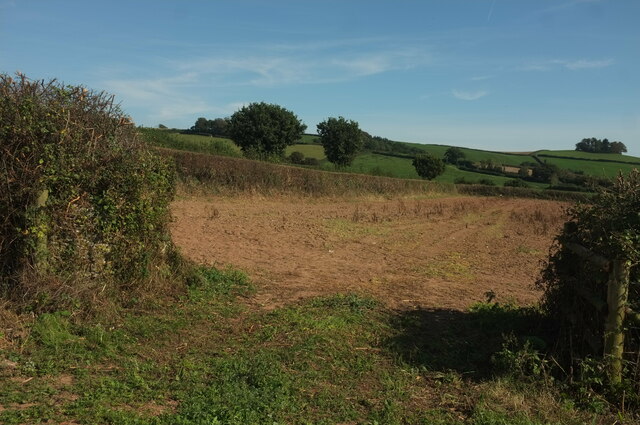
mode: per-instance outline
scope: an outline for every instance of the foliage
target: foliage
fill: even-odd
[[[229,193],[248,192],[268,194],[275,193],[301,193],[314,196],[362,194],[422,194],[432,192],[441,192],[450,193],[455,191],[453,185],[405,179],[394,179],[372,176],[330,172],[301,168],[245,159],[215,156],[170,150],[161,150],[162,154],[172,158],[175,162],[178,176],[183,183],[194,189],[217,193]]]
[[[216,155],[237,157],[241,156],[241,152],[229,139],[191,134],[181,134],[176,132],[143,127],[139,127],[138,130],[144,140],[151,145],[167,148],[186,151],[206,153]]]
[[[293,144],[302,137],[306,127],[294,113],[278,105],[261,102],[253,103],[243,107],[232,115],[229,121],[228,132],[230,137],[242,150],[246,157],[261,159],[272,157],[282,157],[286,147]]]
[[[135,127],[110,96],[74,86],[65,86],[55,81],[31,81],[21,74],[15,79],[7,75],[0,75],[0,164],[0,179],[4,187],[0,192],[0,264],[2,289],[28,300],[38,296],[40,305],[47,304],[49,296],[77,293],[85,283],[105,290],[113,280],[123,286],[132,284],[148,275],[153,263],[171,247],[167,232],[168,205],[173,196],[174,174],[168,162],[153,154],[139,137]],[[46,295],[45,280],[55,282],[56,289]]]
[[[636,169],[626,177],[621,174],[611,188],[602,191],[588,203],[580,203],[568,209],[568,221],[559,235],[538,283],[545,291],[544,306],[549,315],[556,319],[560,338],[559,344],[560,352],[567,361],[591,356],[598,357],[602,355],[602,340],[606,310],[608,273],[572,251],[567,245],[573,243],[580,244],[593,253],[611,260],[621,260],[630,265],[630,282],[638,282],[640,277],[640,174]],[[639,365],[635,361],[640,349],[640,334],[635,326],[630,323],[626,335],[628,360],[635,360],[627,365],[627,376],[638,372]],[[633,283],[629,290],[629,307],[637,311],[640,307],[640,287]],[[637,395],[640,389],[635,382],[633,391]]]
[[[190,132],[201,134],[206,134],[219,137],[226,137],[228,134],[229,118],[218,118],[211,120],[207,119],[203,117],[201,117],[196,120],[195,125],[190,128]]]
[[[626,146],[621,142],[617,141],[611,142],[606,138],[601,140],[596,138],[584,138],[581,142],[577,143],[575,150],[579,151],[595,153],[609,153],[620,154],[627,151]]]
[[[350,166],[357,154],[363,147],[362,134],[357,122],[340,117],[338,119],[331,117],[317,125],[318,133],[320,137],[320,141],[324,148],[327,159],[332,163],[340,167]]]
[[[305,159],[305,157],[303,153],[299,151],[293,151],[289,156],[289,162],[293,163],[294,164],[303,164]]]
[[[425,179],[431,180],[445,172],[445,165],[442,159],[434,157],[433,155],[427,154],[420,154],[415,157],[412,163],[416,170],[419,176]]]
[[[450,164],[456,164],[461,160],[465,159],[465,155],[463,151],[459,148],[455,147],[450,147],[445,151],[444,156],[444,161]]]
[[[524,181],[520,179],[513,179],[504,183],[504,186],[507,187],[522,187],[526,188],[530,186]]]

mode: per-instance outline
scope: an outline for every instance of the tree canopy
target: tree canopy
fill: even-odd
[[[430,154],[426,153],[427,154],[420,154],[415,157],[412,163],[420,177],[429,180],[431,180],[445,172],[445,164],[443,160],[434,156]]]
[[[199,117],[196,121],[194,125],[190,129],[191,131],[199,133],[203,133],[221,137],[227,136],[227,131],[229,122],[229,118],[216,118],[212,120],[207,119],[203,117]]]
[[[452,164],[456,164],[461,160],[465,158],[465,154],[464,153],[460,148],[456,147],[451,147],[446,150],[444,157],[445,162]]]
[[[331,162],[337,166],[345,167],[350,165],[353,161],[358,152],[362,149],[363,143],[363,137],[362,133],[357,122],[340,117],[338,118],[329,118],[321,123],[317,124],[317,130],[327,158]]]
[[[262,102],[252,103],[243,107],[232,115],[229,121],[228,133],[231,138],[242,150],[245,156],[258,158],[283,157],[285,148],[300,139],[307,127],[298,118],[294,113],[278,105]]]
[[[595,153],[609,153],[620,154],[627,151],[627,147],[621,142],[617,141],[611,142],[606,138],[601,140],[596,138],[584,138],[581,142],[577,143],[575,150],[579,151]]]

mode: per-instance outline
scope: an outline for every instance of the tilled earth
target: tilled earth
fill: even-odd
[[[429,199],[335,198],[269,197],[248,196],[244,197],[187,197],[173,202],[172,238],[187,257],[201,264],[224,267],[229,265],[247,272],[258,290],[252,301],[267,309],[275,308],[307,297],[340,293],[356,293],[372,296],[394,309],[435,308],[465,310],[473,303],[495,297],[496,301],[529,304],[538,300],[541,294],[534,285],[554,238],[564,220],[564,204],[550,201],[523,199],[464,197],[459,196]]]

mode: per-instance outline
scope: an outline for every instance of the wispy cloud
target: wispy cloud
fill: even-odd
[[[346,39],[311,43],[289,44],[267,44],[260,46],[246,46],[237,49],[218,52],[214,55],[185,58],[157,63],[154,71],[158,76],[154,78],[142,78],[132,77],[133,72],[124,68],[120,73],[120,77],[107,77],[99,85],[122,99],[125,106],[145,106],[154,119],[178,119],[199,114],[203,116],[228,115],[237,109],[238,102],[229,100],[239,95],[241,87],[269,88],[290,86],[347,82],[375,75],[430,65],[434,60],[423,46],[413,47],[378,39]],[[218,98],[228,100],[219,105],[202,91],[203,86],[209,88],[212,93],[226,93]]]
[[[567,68],[572,70],[583,69],[604,68],[613,65],[614,63],[613,59],[599,60],[588,60],[580,59],[582,60],[570,61],[566,61],[563,65]]]
[[[225,57],[197,58],[190,60],[183,60],[175,65],[180,72],[191,72],[201,75],[215,76],[218,84],[268,86],[341,82],[392,71],[407,69],[426,65],[432,62],[431,56],[425,52],[418,49],[398,49],[374,50],[357,54],[346,51],[332,51],[319,53],[315,51],[299,50],[290,47],[284,51],[265,48],[266,53],[251,53],[240,56],[229,55]],[[325,45],[319,45],[314,48],[322,50]]]
[[[481,98],[489,94],[489,92],[485,90],[473,91],[472,92],[453,89],[451,94],[456,98],[461,100],[470,101],[476,100]]]
[[[531,62],[524,65],[519,68],[520,70],[531,71],[548,71],[559,68],[563,68],[571,70],[592,69],[603,68],[611,66],[616,62],[610,58],[608,59],[595,60],[583,59],[572,60],[556,59],[543,61]]]

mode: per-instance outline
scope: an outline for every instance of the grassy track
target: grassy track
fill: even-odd
[[[506,362],[516,353],[502,349],[503,335],[533,335],[539,323],[532,310],[484,303],[467,312],[421,310],[399,313],[384,310],[376,300],[348,294],[319,298],[271,311],[252,310],[237,299],[251,295],[251,287],[242,273],[232,270],[201,269],[201,279],[179,300],[121,312],[119,321],[105,325],[99,320],[75,325],[66,312],[43,314],[30,326],[31,337],[20,348],[0,350],[10,368],[3,371],[0,418],[1,424],[49,423],[178,424],[390,424],[561,424],[611,423],[612,418],[582,410],[553,387],[528,382],[493,368],[491,358],[495,353]]]

